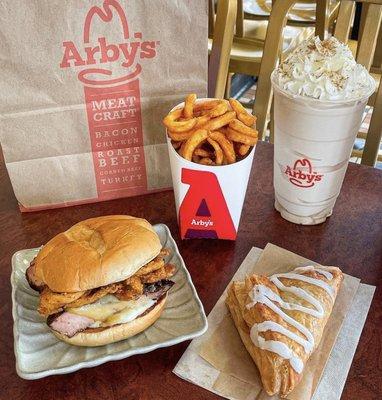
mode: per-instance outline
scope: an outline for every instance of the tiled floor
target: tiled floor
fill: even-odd
[[[256,85],[254,85],[244,93],[239,99],[244,106],[250,111],[252,111],[253,104],[256,92]],[[360,128],[360,132],[367,133],[369,127],[372,111],[372,107],[367,106],[365,112],[364,118]],[[357,139],[355,146],[363,147],[364,141],[363,139]],[[360,163],[361,159],[353,156],[350,160],[352,162]],[[382,169],[382,162],[378,162],[376,167]],[[266,134],[266,141],[268,138],[268,134]],[[382,153],[382,145],[380,151]]]

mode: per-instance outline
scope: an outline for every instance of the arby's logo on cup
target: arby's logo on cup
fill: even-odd
[[[123,0],[104,0],[101,7],[96,5],[91,7],[84,16],[83,31],[77,33],[72,40],[65,40],[61,43],[63,51],[59,67],[70,72],[73,68],[77,73],[79,81],[83,84],[85,101],[98,199],[104,200],[141,193],[147,190],[147,180],[143,138],[139,76],[142,70],[142,62],[156,57],[159,40],[143,40],[142,32],[130,32],[125,10],[128,3]]]
[[[324,175],[314,171],[310,160],[306,158],[297,159],[292,166],[286,166],[284,172],[288,179],[290,183],[296,186],[303,188],[308,188],[313,187],[316,183],[321,181]]]

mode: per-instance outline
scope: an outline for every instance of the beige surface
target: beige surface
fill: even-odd
[[[346,275],[338,295],[319,346],[311,356],[303,372],[302,380],[286,398],[292,400],[310,400],[316,388],[343,321],[358,287],[360,280]],[[228,338],[220,339],[225,335],[223,326],[218,325],[212,337],[201,348],[200,355],[217,369],[223,373],[231,375],[252,386],[252,391],[257,391],[256,396],[260,395],[265,398],[269,397],[263,389],[258,374],[251,376],[253,368],[243,364],[240,371],[236,364],[241,364],[242,352],[246,350],[242,343],[235,340],[231,343]],[[269,275],[289,271],[299,266],[312,264],[311,261],[273,245],[268,244],[253,269],[252,273]],[[216,351],[219,339],[225,342],[224,352],[220,352],[218,359],[213,355]],[[224,353],[224,360],[221,354]]]
[[[46,157],[46,158],[27,159],[6,164],[7,169],[12,183],[15,195],[19,202],[26,207],[36,205],[46,205],[58,203],[64,203],[78,200],[93,199],[97,198],[97,190],[95,182],[92,153],[87,152],[76,154]],[[12,149],[17,149],[13,145]]]
[[[43,282],[54,292],[77,292],[105,286],[126,279],[134,274],[138,269],[158,255],[161,249],[159,238],[147,220],[124,215],[112,215],[83,220],[66,231],[55,236],[42,248],[36,259],[36,277]]]
[[[147,166],[147,182],[148,190],[155,189],[165,189],[172,188],[171,172],[170,168],[168,151],[167,143],[163,143],[165,144],[147,145],[144,148],[145,162]],[[164,159],[167,162],[163,162]]]
[[[208,317],[209,329],[203,337],[193,341],[180,360],[174,370],[178,376],[224,397],[235,400],[250,399],[265,400],[270,398],[264,393],[259,394],[258,371],[241,342],[238,334],[234,334],[236,330],[227,312],[224,302],[226,296],[224,292],[211,312]],[[339,400],[365,320],[375,288],[367,285],[361,284],[355,294],[354,301],[350,303],[346,309],[351,309],[345,317],[345,321],[332,351],[330,355],[317,351],[314,356],[321,360],[329,358],[320,381],[317,385],[316,393],[311,399],[318,400]],[[226,335],[236,339],[238,345],[230,346],[240,352],[243,365],[236,370],[241,373],[244,369],[246,376],[244,380],[236,375],[218,370],[211,364],[203,359],[199,354],[205,343],[211,340],[221,325]],[[246,275],[254,272],[255,265],[262,251],[254,247],[249,253],[235,274],[232,280],[243,280]],[[309,369],[309,361],[305,374],[313,385],[315,383],[314,372]],[[266,264],[266,274],[273,274],[276,270],[272,267],[275,263],[271,259],[271,263]],[[222,356],[218,359],[229,360],[226,356],[227,342],[223,339],[224,343]],[[285,263],[281,261],[279,267],[285,269],[291,266],[289,261]],[[301,260],[305,259],[288,252],[288,254]],[[356,286],[358,282],[357,278],[350,278]],[[339,321],[332,321],[336,324],[342,324],[342,315]],[[326,337],[333,335],[327,328]],[[245,383],[247,378],[252,384]],[[221,340],[222,336],[214,336]],[[343,315],[346,310],[340,310]],[[215,352],[217,356],[222,352]],[[230,364],[227,360],[227,369]],[[273,400],[278,398],[272,397]]]

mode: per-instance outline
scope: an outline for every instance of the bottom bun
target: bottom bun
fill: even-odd
[[[57,338],[69,344],[80,346],[87,346],[92,347],[105,345],[123,340],[133,336],[143,331],[153,324],[160,316],[163,310],[167,297],[167,293],[151,310],[142,316],[137,318],[132,321],[126,323],[113,326],[97,331],[84,331],[77,334],[72,337],[70,337],[53,330],[52,331]]]

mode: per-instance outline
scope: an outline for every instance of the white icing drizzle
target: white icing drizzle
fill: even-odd
[[[280,296],[265,285],[255,285],[250,295],[252,303],[248,304],[246,308],[251,308],[257,303],[262,303],[268,307],[282,318],[286,322],[298,330],[304,337],[296,334],[285,327],[273,321],[265,321],[253,325],[250,331],[250,336],[253,343],[261,349],[270,351],[277,354],[284,359],[288,359],[292,367],[297,373],[301,373],[303,369],[303,362],[301,358],[297,356],[289,346],[281,341],[266,340],[258,333],[269,331],[277,332],[284,335],[302,346],[305,352],[310,354],[313,350],[315,344],[313,335],[306,327],[284,312],[282,309],[299,311],[313,316],[317,318],[324,318],[324,310],[323,306],[317,299],[304,289],[294,286],[287,286],[282,283],[279,278],[285,278],[302,281],[321,288],[334,300],[334,289],[327,283],[322,280],[303,275],[304,272],[313,271],[318,273],[323,276],[329,281],[333,279],[333,275],[330,271],[331,267],[321,267],[307,266],[296,268],[293,272],[272,275],[269,280],[281,291],[292,293],[295,296],[301,298],[312,306],[312,308],[303,306],[299,304],[284,301]]]
[[[273,275],[270,279],[277,287],[279,281],[281,285],[283,284],[277,279],[280,278],[286,278],[303,281],[304,282],[317,286],[323,289],[330,295],[333,300],[334,298],[334,293],[335,293],[334,289],[330,285],[325,282],[321,280],[309,277],[291,272],[292,273],[277,274]],[[287,288],[288,287],[284,286],[283,287]]]
[[[317,272],[322,275],[326,277],[326,279],[331,280],[333,277],[332,273],[328,272],[334,267],[326,267],[322,266],[318,268],[319,267],[310,266],[307,266],[303,267],[298,267],[293,271],[298,272],[304,272],[313,271]]]

